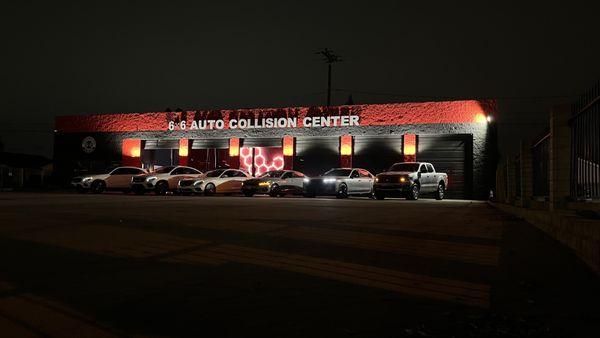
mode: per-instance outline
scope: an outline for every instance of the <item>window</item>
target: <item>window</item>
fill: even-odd
[[[430,164],[426,164],[428,171],[428,172],[433,173],[435,171],[432,165]]]
[[[299,172],[293,172],[293,177],[296,178],[303,178],[306,176],[303,173]]]
[[[206,173],[206,176],[209,177],[218,177],[226,170],[224,169],[216,169],[218,170],[213,170]]]
[[[118,168],[114,170],[109,174],[112,175],[124,175],[129,174],[129,168]]]
[[[353,170],[350,176],[352,178],[358,178],[360,175],[358,171],[357,170]]]
[[[246,173],[240,170],[238,170],[236,174],[238,178],[239,177],[247,177]]]
[[[419,164],[417,163],[396,163],[390,167],[389,171],[404,172],[415,172],[419,169]]]
[[[426,167],[423,163],[423,166],[422,164],[419,170],[421,173],[426,173],[428,172]]]
[[[361,177],[371,178],[372,176],[367,170],[361,169],[359,171]]]
[[[178,168],[174,170],[169,174],[171,175],[180,175],[185,174],[185,170],[186,168],[181,167],[179,168]]]
[[[167,166],[163,167],[154,171],[154,173],[158,174],[169,173],[176,167],[174,166]]]
[[[347,177],[350,175],[351,171],[351,169],[332,169],[328,171],[322,176],[340,176]]]
[[[238,171],[234,170],[227,170],[220,176],[223,178],[234,177],[238,175]]]
[[[193,174],[191,175],[197,174],[201,174],[203,173],[194,168],[186,167],[185,167],[181,169],[183,169],[183,174]]]
[[[292,172],[285,172],[281,177],[281,179],[287,179],[292,178],[293,174]]]
[[[258,177],[260,178],[279,178],[283,173],[283,171],[268,171]]]

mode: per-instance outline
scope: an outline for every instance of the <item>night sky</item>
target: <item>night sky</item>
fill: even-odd
[[[471,98],[500,98],[499,132],[501,153],[513,152],[520,137],[530,137],[544,130],[548,108],[555,103],[570,100],[598,80],[600,73],[600,46],[597,11],[573,0],[560,5],[547,1],[537,4],[500,2],[495,7],[486,2],[461,5],[448,1],[441,5],[430,2],[364,1],[360,4],[316,1],[228,2],[128,1],[64,4],[54,1],[41,2],[20,1],[2,5],[3,119],[0,132],[6,151],[52,155],[53,118],[57,115],[151,111],[162,111],[167,108],[202,109],[324,105],[327,67],[314,52],[326,47],[341,55],[345,61],[334,66],[333,104],[343,104],[351,93],[355,103],[393,102]]]

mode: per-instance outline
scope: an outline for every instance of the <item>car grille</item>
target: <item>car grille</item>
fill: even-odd
[[[396,177],[388,176],[382,176],[379,178],[379,182],[382,183],[388,183],[397,182],[397,178]]]
[[[132,180],[133,183],[141,183],[145,182],[146,177],[133,177]]]
[[[193,185],[195,181],[193,180],[182,180],[179,182],[179,186],[184,187],[188,187]]]

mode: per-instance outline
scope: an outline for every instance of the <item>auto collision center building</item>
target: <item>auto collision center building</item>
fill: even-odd
[[[395,162],[408,161],[432,162],[438,171],[448,173],[449,180],[447,196],[457,198],[486,198],[493,181],[495,162],[496,137],[493,124],[489,122],[496,113],[496,101],[459,101],[355,105],[332,107],[306,107],[139,113],[69,116],[56,117],[54,157],[56,174],[65,181],[80,171],[101,171],[116,165],[138,166],[150,169],[167,165],[188,165],[204,171],[226,166],[244,169],[256,175],[272,169],[294,169],[311,176],[316,176],[333,167],[362,167],[377,175]]]

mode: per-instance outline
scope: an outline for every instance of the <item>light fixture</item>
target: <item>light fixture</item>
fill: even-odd
[[[352,136],[350,135],[342,135],[340,139],[340,154],[344,156],[352,155]]]

